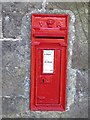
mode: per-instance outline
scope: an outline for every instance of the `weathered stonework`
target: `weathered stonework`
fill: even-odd
[[[0,39],[2,36],[2,4],[0,2]]]
[[[87,46],[88,24],[87,20],[88,18],[88,4],[86,3],[53,3],[43,4],[43,9],[42,7],[42,3],[2,3],[2,30],[3,34],[2,45],[2,97],[3,95],[2,104],[2,113],[3,117],[9,117],[17,118],[15,117],[39,118],[87,118],[88,116],[88,72],[87,74],[88,66],[88,44]],[[72,18],[72,21],[70,22],[69,37],[69,57],[68,68],[69,72],[68,72],[67,97],[67,108],[66,112],[54,112],[56,111],[50,112],[31,112],[29,109],[29,100],[30,78],[30,71],[29,73],[30,67],[30,33],[31,29],[30,24],[31,23],[30,19],[31,13],[56,13],[58,14],[63,13],[61,12],[70,14]],[[74,22],[75,19],[75,24]]]

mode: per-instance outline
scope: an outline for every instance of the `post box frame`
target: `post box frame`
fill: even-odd
[[[39,110],[46,111],[65,111],[66,105],[66,86],[67,72],[67,68],[68,52],[68,20],[69,16],[66,14],[32,14],[32,30],[31,34],[32,38],[31,47],[31,82],[30,99],[31,99],[30,102],[30,109],[33,110],[37,111],[37,110],[41,111]],[[58,45],[54,47],[50,47],[46,50],[51,49],[59,49],[61,53],[60,55],[62,55],[61,60],[60,75],[61,73],[60,88],[60,104],[37,104],[35,96],[36,88],[35,90],[36,86],[35,87],[36,83],[36,77],[35,73],[37,68],[36,67],[36,56],[37,58],[36,47],[38,50],[38,46],[40,47],[40,44],[58,44]],[[35,17],[47,17],[54,18],[52,17],[61,18],[65,18],[66,22],[66,28],[60,28],[61,32],[60,33],[57,29],[57,32],[52,34],[50,33],[48,33],[48,36],[51,36],[52,38],[52,39],[56,37],[57,38],[55,40],[51,41],[47,41],[47,35],[46,33],[43,33],[43,37],[42,34],[38,31],[40,31],[40,28],[38,26],[34,26],[35,22]],[[44,35],[44,40],[42,42],[38,40],[37,41],[38,37],[38,36],[41,37],[42,40]],[[60,39],[64,39],[64,42],[63,42],[56,40],[57,39],[59,38]],[[36,28],[36,34],[35,32],[34,28],[35,30]],[[40,48],[41,49],[43,50],[43,48]],[[44,31],[43,29],[42,31]],[[62,32],[63,31],[65,32]],[[57,47],[58,46],[60,47]]]

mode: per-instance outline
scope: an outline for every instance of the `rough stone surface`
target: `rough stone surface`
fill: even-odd
[[[11,37],[15,38],[20,35],[21,35],[21,31],[22,17],[28,12],[35,9],[36,8],[40,8],[41,6],[41,5],[39,2],[37,5],[34,3],[6,3],[2,4],[2,11],[3,15],[2,13],[3,17],[3,36],[9,38],[7,37]]]
[[[0,118],[2,118],[2,42],[0,40]]]
[[[2,90],[3,96],[10,95],[18,95],[23,94],[23,87],[25,76],[25,62],[24,58],[25,50],[23,46],[21,44],[20,46],[20,41],[13,42],[9,42],[9,41],[7,42],[3,42],[2,47],[2,55],[3,53],[2,60],[3,58],[2,63],[2,75],[3,83],[2,81],[3,92]]]
[[[29,86],[25,83],[29,82],[29,79],[26,78],[26,76],[30,76],[29,73],[26,68],[28,68],[29,71],[30,69],[30,59],[29,61],[30,53],[30,46],[29,41],[30,37],[28,33],[30,32],[30,27],[29,23],[30,19],[28,15],[27,16],[27,23],[23,23],[25,21],[23,17],[27,14],[33,11],[35,11],[35,9],[40,9],[41,11],[41,3],[2,3],[2,16],[3,24],[2,29],[3,33],[3,37],[10,38],[8,37],[16,38],[21,35],[22,39],[23,40],[17,41],[3,41],[2,44],[2,93],[3,97],[2,102],[2,113],[3,117],[9,117],[13,118],[20,117],[24,117],[31,118],[29,117],[36,118],[87,118],[88,116],[88,71],[88,47],[87,43],[88,29],[88,21],[87,23],[88,17],[88,4],[86,3],[77,3],[79,4],[73,3],[48,3],[45,8],[47,11],[57,9],[67,10],[71,10],[75,15],[76,20],[75,23],[75,39],[73,48],[72,63],[72,68],[77,71],[76,74],[76,93],[74,99],[74,101],[70,107],[66,112],[59,112],[61,111],[55,112],[56,111],[50,112],[38,112],[31,112],[29,109],[29,101],[27,98],[30,96],[26,94],[29,89],[28,90]],[[27,26],[27,35],[25,31],[24,31]]]
[[[2,4],[0,2],[0,39],[2,36]]]

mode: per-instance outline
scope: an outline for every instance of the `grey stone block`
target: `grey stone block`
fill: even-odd
[[[25,14],[30,11],[36,9],[34,8],[39,8],[41,7],[41,3],[31,3],[25,2],[27,3],[23,3],[19,2],[21,3],[17,2],[15,3],[11,3],[7,2],[9,3],[3,3],[2,6],[2,11],[3,23],[2,21],[3,27],[3,36],[8,38],[9,37],[15,38],[20,35],[21,35],[21,29],[22,19]]]
[[[2,38],[2,3],[0,3],[0,38]]]
[[[19,97],[16,98],[13,96],[9,98],[3,98],[2,101],[2,109],[3,107],[2,112],[3,117],[6,117],[4,115],[8,116],[7,117],[7,118],[11,118],[14,117],[12,118],[16,117],[14,118],[19,117],[24,113],[25,113],[26,110],[25,105],[25,99],[21,98],[23,97],[19,98],[21,97],[17,98]]]
[[[20,45],[20,41],[13,42],[9,41],[7,42],[3,42],[2,45],[2,54],[3,52],[2,59],[2,86],[3,86],[2,90],[3,96],[15,94],[13,95],[17,95],[24,94],[24,92],[23,89],[24,91],[23,85],[24,87],[25,74],[26,70],[25,72],[25,59],[24,54],[25,56],[24,52],[25,54],[24,46]]]
[[[25,13],[27,9],[27,4],[29,3],[11,3],[7,2],[9,3],[3,3],[2,8],[3,23],[3,36],[6,37],[10,37],[15,38],[19,35],[21,34],[20,31],[22,29],[20,29],[22,18]]]

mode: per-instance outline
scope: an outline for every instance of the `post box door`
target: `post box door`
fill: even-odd
[[[58,67],[58,63],[59,64],[61,60],[60,59],[60,50],[55,48],[54,50],[53,47],[54,49],[53,45],[51,49],[49,45],[48,48],[49,46],[49,49],[46,47],[42,49],[40,48],[42,47],[37,47],[36,50],[36,104],[59,104],[60,92],[59,94],[60,90],[60,67]]]

